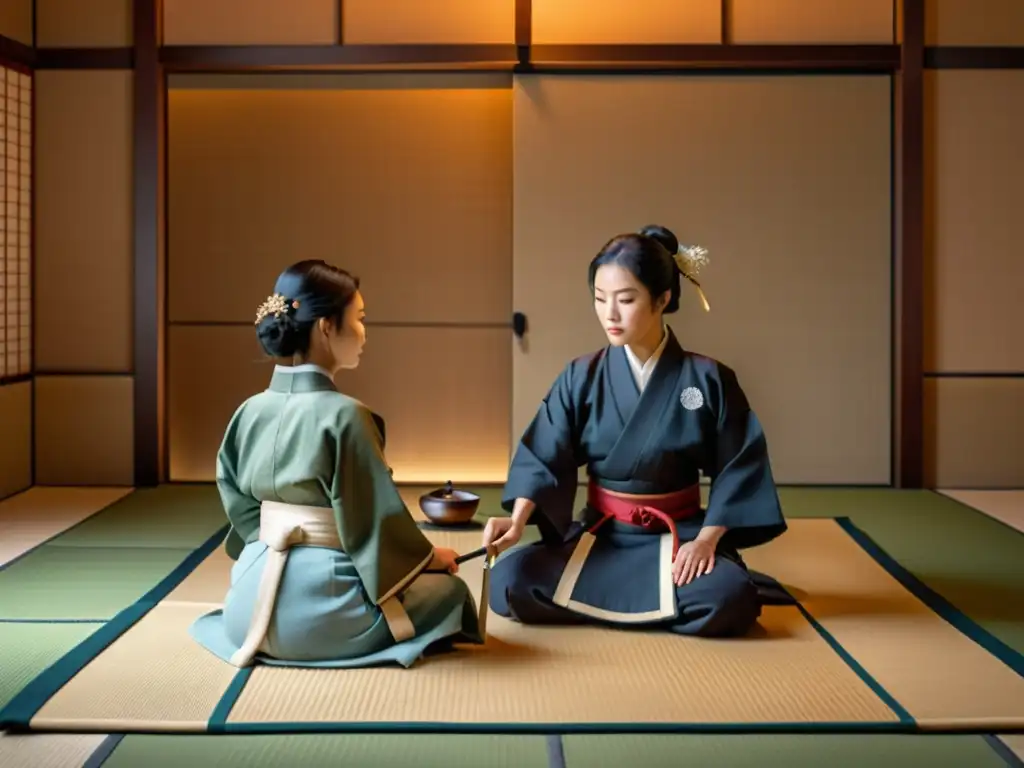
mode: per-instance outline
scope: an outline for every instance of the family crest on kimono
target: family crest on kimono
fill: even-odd
[[[444,650],[456,642],[483,643],[475,602],[464,581],[457,577],[456,552],[433,546],[413,520],[394,483],[384,455],[385,422],[360,402],[338,391],[333,381],[338,371],[357,367],[366,338],[363,322],[365,309],[357,278],[321,261],[301,261],[284,271],[256,316],[256,333],[265,352],[283,363],[276,366],[267,389],[245,400],[231,418],[217,456],[216,482],[231,529],[225,546],[234,563],[223,609],[203,615],[190,626],[193,638],[212,653],[240,668],[259,662],[270,666],[357,667],[394,662],[409,667],[427,651]]]
[[[497,614],[528,624],[592,624],[662,628],[679,634],[716,637],[746,635],[755,624],[765,602],[788,602],[786,593],[772,578],[748,570],[739,550],[767,543],[787,530],[774,480],[764,431],[733,371],[721,362],[683,348],[663,317],[677,311],[684,280],[695,286],[706,311],[709,307],[696,275],[707,259],[702,247],[681,247],[674,233],[661,226],[649,226],[638,232],[616,236],[591,260],[588,278],[597,317],[607,334],[607,346],[566,364],[516,446],[501,504],[511,516],[489,520],[482,541],[492,556],[502,553],[490,571],[490,608]],[[574,513],[580,467],[587,467],[586,501],[579,516]],[[537,524],[542,540],[519,546],[526,524]],[[700,473],[711,480],[709,504],[701,506]]]

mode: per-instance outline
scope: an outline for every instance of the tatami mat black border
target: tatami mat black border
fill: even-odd
[[[990,734],[986,734],[982,738],[995,753],[1005,761],[1006,765],[1010,768],[1024,768],[1024,761],[1004,742],[997,736]]]
[[[117,748],[124,737],[124,734],[110,734],[103,740],[84,763],[82,768],[100,768]]]

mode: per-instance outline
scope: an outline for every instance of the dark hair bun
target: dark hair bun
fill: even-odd
[[[298,324],[291,315],[283,314],[277,317],[271,315],[263,319],[257,327],[257,336],[263,350],[269,355],[276,358],[290,358],[300,351],[303,346],[304,336],[308,336],[308,329],[305,334]]]
[[[660,225],[648,225],[641,230],[641,234],[659,243],[666,250],[670,263],[670,267],[673,277],[671,281],[672,286],[669,301],[663,310],[664,314],[672,314],[678,311],[681,291],[681,275],[676,264],[675,257],[680,245],[676,235],[669,229]]]
[[[670,256],[674,257],[679,249],[679,241],[673,232],[667,228],[659,225],[649,225],[640,230],[640,234],[655,240],[664,247]]]

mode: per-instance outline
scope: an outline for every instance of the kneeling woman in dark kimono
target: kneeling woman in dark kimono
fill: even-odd
[[[718,361],[683,349],[662,316],[677,311],[683,278],[693,283],[708,308],[695,273],[706,257],[702,248],[681,248],[670,230],[654,226],[612,239],[593,260],[588,273],[597,315],[607,334],[609,346],[569,363],[558,377],[520,441],[512,462],[501,505],[512,517],[490,520],[483,539],[492,556],[518,543],[527,522],[537,522],[543,541],[505,553],[491,570],[490,605],[496,613],[529,624],[593,622],[629,626],[660,626],[683,635],[732,636],[746,634],[759,618],[762,602],[755,575],[747,570],[737,550],[767,542],[787,530],[771,470],[764,433],[732,370]],[[588,467],[589,483],[581,521],[573,518],[579,466]],[[708,509],[701,508],[699,471],[712,479]]]
[[[456,576],[455,551],[433,547],[418,528],[393,483],[384,455],[384,423],[360,402],[336,390],[333,380],[338,370],[357,366],[365,339],[362,298],[356,278],[318,260],[294,264],[279,277],[273,295],[257,310],[256,335],[267,353],[290,364],[276,366],[268,389],[247,399],[232,416],[217,457],[217,484],[231,527],[226,550],[235,561],[223,609],[200,617],[191,628],[192,637],[212,652],[240,668],[256,662],[283,666],[354,667],[393,662],[409,667],[431,646],[441,641],[482,643],[474,601],[463,581]]]

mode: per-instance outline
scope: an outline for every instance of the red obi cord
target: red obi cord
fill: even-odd
[[[588,505],[604,516],[588,530],[592,533],[610,518],[651,531],[669,530],[673,537],[673,562],[680,546],[675,522],[695,516],[701,512],[700,488],[697,484],[673,493],[647,496],[625,496],[603,489],[592,480],[588,483]]]

